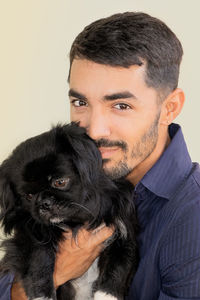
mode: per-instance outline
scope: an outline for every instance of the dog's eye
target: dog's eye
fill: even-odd
[[[63,189],[66,188],[69,182],[69,178],[58,178],[60,179],[56,179],[52,181],[52,187],[57,188]]]
[[[31,200],[33,198],[33,194],[29,193],[30,194],[26,194],[26,198],[27,200]]]

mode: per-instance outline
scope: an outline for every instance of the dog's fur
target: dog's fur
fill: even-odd
[[[102,162],[100,153],[94,142],[86,135],[85,130],[73,123],[63,126],[59,125],[47,132],[23,142],[16,148],[8,159],[3,162],[0,168],[0,195],[1,217],[2,224],[5,234],[12,236],[1,244],[5,250],[5,255],[0,264],[0,270],[2,274],[9,272],[14,274],[16,279],[21,281],[29,299],[55,299],[70,300],[78,298],[75,288],[76,284],[73,280],[61,286],[55,291],[53,283],[53,275],[55,256],[59,242],[63,237],[63,231],[70,227],[75,237],[80,227],[86,226],[93,231],[103,224],[115,226],[115,233],[105,246],[98,260],[98,278],[92,283],[91,294],[87,299],[124,299],[137,265],[137,249],[135,239],[136,219],[133,201],[133,187],[125,180],[111,181],[102,170]]]

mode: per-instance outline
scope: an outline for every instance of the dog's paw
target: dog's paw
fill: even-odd
[[[98,291],[94,294],[94,300],[118,300],[118,299],[110,294],[104,293],[106,292]]]

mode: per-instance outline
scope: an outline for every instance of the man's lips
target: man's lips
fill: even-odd
[[[116,153],[116,150],[117,152],[119,148],[117,147],[99,147],[99,150],[101,154],[103,159],[108,158],[109,158]]]

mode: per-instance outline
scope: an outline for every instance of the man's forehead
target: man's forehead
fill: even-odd
[[[69,84],[72,76],[76,76],[81,73],[87,72],[94,73],[100,73],[108,75],[115,77],[120,75],[123,76],[127,75],[131,76],[134,72],[140,74],[143,78],[146,72],[146,65],[145,61],[142,65],[132,65],[128,67],[116,66],[97,63],[93,61],[85,59],[74,59],[70,69]]]
[[[148,93],[155,94],[155,89],[151,88],[146,84],[145,79],[145,70],[146,70],[144,65],[140,66],[134,65],[128,68],[120,67],[116,67],[105,65],[100,64],[90,61],[82,59],[75,59],[72,65],[70,81],[69,84],[70,85],[69,96],[77,98],[83,100],[90,98],[96,98],[108,101],[111,101],[119,99],[131,99],[138,102],[142,101],[145,93],[148,98]]]

